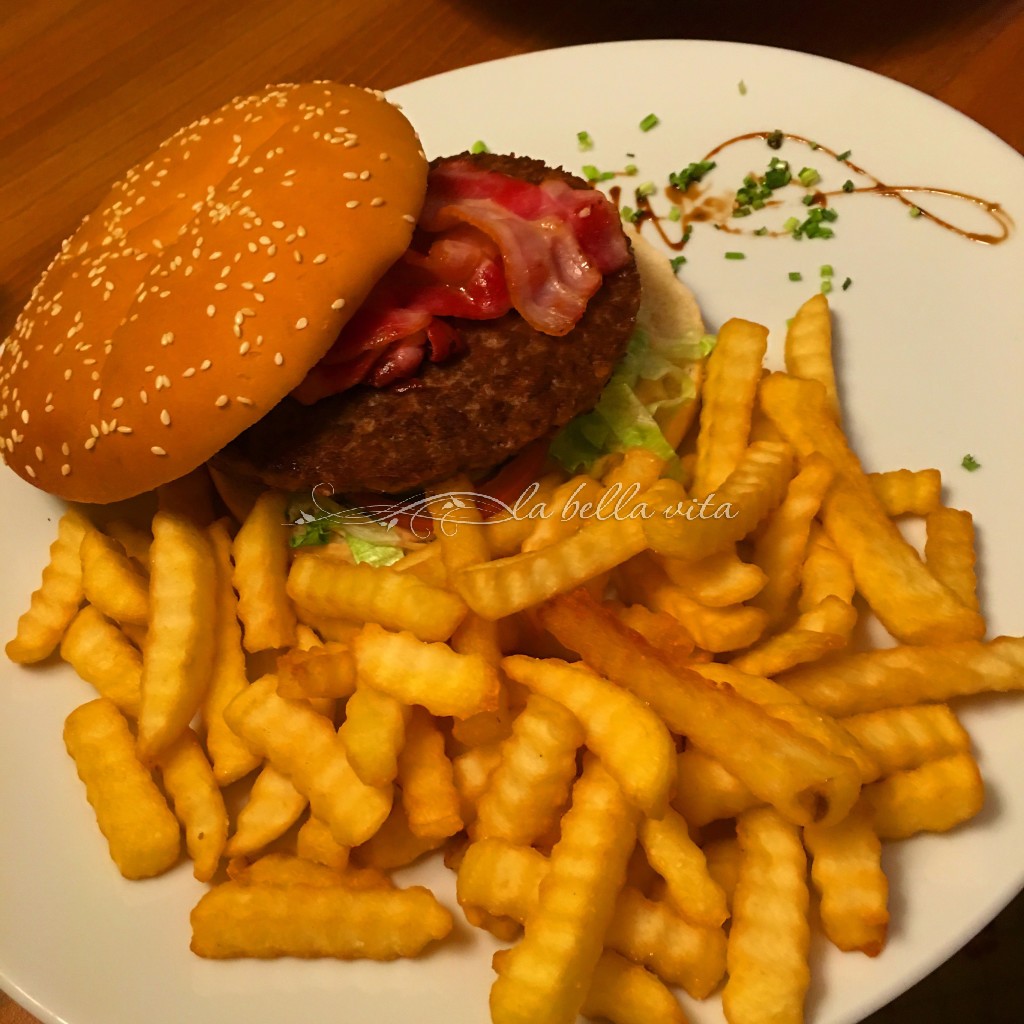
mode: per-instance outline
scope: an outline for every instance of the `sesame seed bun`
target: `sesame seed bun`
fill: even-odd
[[[7,465],[32,484],[71,501],[110,502],[140,493],[193,470],[274,407],[324,354],[378,279],[408,247],[425,193],[427,164],[414,131],[401,113],[378,93],[328,82],[272,86],[260,94],[236,100],[178,132],[118,181],[53,260],[0,352],[0,442]]]

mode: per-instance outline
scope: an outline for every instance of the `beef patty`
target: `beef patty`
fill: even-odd
[[[534,330],[515,311],[489,321],[450,319],[468,344],[464,353],[442,364],[424,363],[416,386],[399,390],[360,385],[307,407],[288,397],[218,454],[214,464],[233,473],[260,478],[267,486],[306,491],[321,483],[332,485],[338,494],[369,490],[392,494],[415,490],[460,472],[476,475],[495,467],[533,441],[551,434],[579,413],[592,408],[624,351],[633,328],[640,299],[640,279],[633,259],[627,265],[606,277],[576,327],[564,337],[552,337]],[[549,177],[560,177],[575,188],[590,188],[582,179],[529,158],[482,154],[472,157],[479,166],[538,183]]]

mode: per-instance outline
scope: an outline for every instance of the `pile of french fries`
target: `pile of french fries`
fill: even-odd
[[[389,873],[438,850],[455,873],[463,916],[509,945],[495,956],[490,1012],[496,1024],[572,1024],[580,1013],[625,1024],[685,1021],[678,989],[699,1000],[720,989],[730,1024],[803,1020],[812,914],[837,948],[877,956],[885,946],[889,913],[881,843],[954,828],[979,812],[985,794],[968,736],[947,702],[962,695],[1024,689],[1024,638],[982,639],[971,515],[942,505],[937,471],[866,474],[842,433],[826,298],[818,294],[801,308],[787,332],[784,373],[763,370],[768,331],[739,319],[725,323],[709,362],[699,425],[670,465],[640,448],[607,459],[588,475],[549,474],[517,516],[485,523],[472,503],[445,512],[435,540],[386,569],[354,564],[344,543],[291,550],[283,494],[267,491],[234,518],[217,518],[205,474],[163,487],[149,532],[118,522],[100,530],[75,509],[64,514],[43,580],[6,651],[19,664],[59,654],[100,694],[68,716],[64,737],[113,858],[125,878],[153,877],[178,863],[182,833],[196,878],[213,885],[192,911],[192,949],[202,957],[412,957],[453,930],[453,915],[425,887],[398,888]],[[870,615],[884,624],[897,646],[865,651],[858,639]],[[895,519],[923,516],[928,539],[922,557],[902,536]],[[434,501],[472,486],[460,478],[436,488]],[[225,802],[224,787],[248,793],[236,815]]]

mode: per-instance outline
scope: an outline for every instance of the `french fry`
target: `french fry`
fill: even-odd
[[[703,496],[718,490],[738,466],[748,446],[752,413],[767,343],[768,330],[762,326],[735,318],[726,322],[720,329],[716,346],[708,360],[697,441],[697,460],[693,492]]]
[[[801,576],[801,588],[797,606],[801,613],[810,611],[821,606],[827,597],[837,597],[848,605],[852,605],[856,588],[849,562],[837,549],[823,528],[814,524],[809,538],[806,557]]]
[[[679,913],[697,926],[712,928],[720,926],[729,917],[725,895],[708,871],[703,853],[690,837],[686,821],[675,811],[669,809],[661,820],[645,819],[640,823],[638,836],[650,864],[667,882],[667,898]]]
[[[508,676],[537,693],[563,704],[582,725],[587,747],[599,757],[630,800],[648,816],[658,818],[665,813],[675,778],[675,745],[664,724],[652,710],[632,694],[582,667],[554,659],[542,660],[513,655],[501,663]]]
[[[391,566],[399,573],[409,573],[425,584],[442,589],[446,588],[448,575],[440,545],[435,543],[429,543],[418,549],[407,554]]]
[[[443,938],[451,931],[452,918],[428,890],[418,887],[402,890],[374,889],[358,890],[342,885],[336,886],[245,884],[231,880],[208,891],[191,912],[192,952],[207,958],[257,957],[268,958],[283,956],[387,960],[419,954],[430,943]]]
[[[902,469],[893,471],[869,474],[868,479],[875,493],[888,515],[893,518],[905,515],[925,516],[938,509],[941,503],[941,475],[938,469],[928,469],[916,471]]]
[[[15,637],[7,643],[5,650],[9,659],[19,665],[40,662],[54,652],[60,642],[65,630],[77,613],[83,597],[80,548],[85,535],[94,529],[85,517],[73,509],[67,509],[59,521],[57,538],[50,547],[49,562],[43,571],[41,585],[32,595],[29,609],[19,618]]]
[[[701,827],[713,821],[731,818],[762,803],[747,787],[715,760],[696,749],[687,748],[677,757],[677,782],[672,804],[693,827]]]
[[[745,537],[781,502],[791,475],[792,457],[788,446],[756,441],[742,453],[735,468],[716,491],[704,494],[703,500],[690,499],[680,487],[663,506],[661,512],[644,521],[643,526],[650,547],[659,554],[694,562],[726,550]]]
[[[225,521],[219,520],[206,529],[213,554],[216,574],[214,655],[209,685],[202,706],[202,715],[206,730],[206,746],[212,762],[215,778],[222,787],[239,779],[258,767],[260,760],[227,725],[223,717],[223,710],[235,696],[249,685],[240,624],[237,617],[237,599],[232,583],[231,540]]]
[[[327,867],[339,872],[344,871],[349,862],[349,849],[335,842],[328,826],[311,815],[299,829],[296,838],[296,851],[299,857]]]
[[[448,577],[464,567],[487,561],[490,557],[486,534],[481,526],[482,518],[473,498],[474,488],[468,477],[458,476],[436,486],[427,489],[427,493],[431,499],[428,506],[434,522],[435,542],[440,548],[441,557]]]
[[[824,388],[827,400],[827,406],[833,419],[838,423],[841,419],[840,405],[832,354],[832,341],[831,318],[827,299],[822,293],[817,293],[804,303],[790,322],[787,331],[785,343],[785,363],[787,372],[797,378],[818,381]]]
[[[508,693],[504,680],[500,680],[495,710],[480,712],[465,719],[454,719],[452,726],[452,736],[459,742],[467,746],[475,746],[497,742],[507,737],[511,730],[512,714],[509,707]],[[502,657],[501,642],[498,623],[483,619],[471,611],[452,635],[450,645],[457,654],[477,654],[491,664],[497,667]]]
[[[776,720],[764,709],[737,695],[732,688],[716,684],[691,670],[664,662],[643,638],[621,626],[615,617],[576,592],[549,603],[540,612],[545,625],[563,644],[576,650],[593,669],[625,687],[650,704],[675,734],[684,735],[699,749],[712,756],[765,801],[772,804],[796,824],[841,820],[855,801],[859,790],[856,766],[796,732],[789,724]]]
[[[739,877],[739,872],[742,855],[738,840],[732,835],[710,841],[702,847],[709,873],[725,894],[727,906],[731,910]]]
[[[518,845],[493,836],[470,843],[457,870],[457,896],[460,906],[480,908],[495,916],[509,918],[522,924],[535,909],[541,882],[546,877],[549,867],[548,858],[530,846]]]
[[[213,770],[195,733],[187,728],[160,756],[157,761],[164,788],[169,795],[174,812],[184,827],[187,850],[194,863],[193,874],[199,881],[210,881],[217,869],[227,841],[228,817],[223,797],[214,777]]]
[[[215,655],[216,593],[216,568],[212,548],[206,535],[188,521],[159,511],[153,519],[153,542],[149,600],[151,617],[144,650],[137,743],[142,760],[154,759],[183,732],[202,703],[210,684]]]
[[[306,796],[298,791],[287,776],[268,763],[264,765],[253,781],[247,801],[238,813],[235,830],[226,844],[225,853],[230,857],[247,857],[261,850],[286,832],[299,818],[310,803]]]
[[[555,515],[554,493],[563,480],[562,475],[552,473],[544,476],[538,481],[532,481],[511,506],[488,520],[488,542],[493,558],[501,558],[520,552],[522,544],[534,529],[537,521],[547,515]]]
[[[178,822],[148,771],[136,757],[134,739],[126,721],[113,703],[103,697],[78,707],[68,716],[64,728],[65,745],[86,788],[86,795],[95,812],[100,830],[107,840],[111,857],[124,877],[135,879],[155,876],[169,869],[177,861],[180,850],[180,830]]]
[[[460,797],[460,814],[466,826],[471,826],[476,816],[478,801],[488,784],[491,775],[501,760],[501,742],[492,743],[474,746],[453,759],[453,780]]]
[[[337,642],[347,644],[361,631],[363,623],[337,617],[331,617],[318,614],[296,603],[295,608],[298,623],[312,629],[326,642]]]
[[[595,969],[589,990],[582,1006],[583,1015],[590,1018],[604,1018],[615,1024],[686,1024],[687,1019],[676,998],[655,975],[613,952],[604,950]]]
[[[406,731],[406,742],[399,756],[398,775],[403,805],[411,832],[416,836],[434,839],[444,839],[460,831],[463,827],[460,811],[459,795],[453,780],[453,767],[445,752],[444,737],[431,715],[422,707],[414,707]]]
[[[637,814],[613,779],[595,759],[588,760],[573,790],[572,806],[562,819],[561,837],[552,852],[549,870],[540,887],[536,908],[526,921],[524,938],[509,953],[492,988],[490,1002],[494,1024],[550,1024],[572,1020],[581,1008],[603,946],[603,939],[614,914],[616,898],[624,880],[627,862],[635,842]]]
[[[846,655],[832,659],[825,665],[806,665],[786,673],[779,679],[788,689],[802,700],[832,715],[843,716],[925,702],[944,702],[954,697],[986,692],[1010,692],[1024,689],[1024,637],[999,637],[989,642],[968,641],[924,647],[904,646]]]
[[[824,392],[816,382],[801,381],[775,373],[762,382],[763,406],[804,460],[815,451],[825,456],[839,473],[823,504],[824,524],[836,545],[850,561],[857,587],[884,625],[897,639],[909,643],[935,643],[979,638],[984,632],[984,623],[979,614],[963,606],[929,571],[886,514],[843,435],[828,411]]]
[[[345,718],[338,732],[345,748],[349,763],[361,781],[367,786],[384,787],[393,782],[398,772],[399,754],[406,740],[406,731],[411,709],[389,694],[360,683],[346,705]]]
[[[618,485],[622,493],[635,486],[638,492],[645,492],[659,480],[665,467],[665,460],[646,447],[631,447],[621,453],[621,460],[602,474],[601,482],[606,491],[611,491]]]
[[[248,885],[306,885],[323,888],[343,884],[340,871],[296,856],[277,852],[267,854],[251,862],[239,857],[229,861],[227,868],[228,877],[235,882]]]
[[[425,854],[442,846],[447,836],[425,836],[416,834],[411,830],[409,820],[402,803],[396,800],[387,819],[372,837],[353,851],[353,858],[363,866],[381,871],[391,871],[407,866]]]
[[[644,636],[653,646],[662,650],[677,658],[685,659],[692,655],[695,647],[693,639],[679,620],[665,612],[653,611],[642,604],[634,604],[618,608],[615,612],[623,624]]]
[[[139,713],[142,664],[141,655],[117,627],[92,606],[87,604],[77,614],[68,627],[60,643],[60,656],[71,665],[82,679],[94,686],[100,695],[109,699],[126,715],[135,719]]]
[[[314,609],[319,614],[327,617],[378,623],[388,629],[411,632],[420,639],[428,642],[447,640],[466,614],[466,606],[456,595],[421,582],[410,572],[403,573],[391,567],[375,567],[364,564],[350,565],[340,562],[331,564],[322,559],[304,557],[296,559],[288,576],[287,591],[297,604]]]
[[[493,770],[477,802],[477,816],[470,828],[470,836],[476,840],[491,837],[502,838],[521,845],[530,845],[548,832],[557,822],[559,813],[567,800],[576,774],[576,752],[584,741],[583,731],[574,715],[560,704],[539,694],[531,694],[524,709],[513,722],[512,734],[501,746],[501,760]]]
[[[885,709],[839,719],[840,723],[854,738],[878,766],[878,777],[922,766],[926,763],[970,750],[970,737],[948,706],[943,704],[925,704],[919,706]]]
[[[102,612],[119,623],[145,624],[148,620],[148,582],[118,543],[98,530],[89,530],[83,538],[80,551],[82,563],[82,587],[85,598]]]
[[[583,474],[571,478],[556,489],[550,501],[550,516],[536,520],[531,532],[523,541],[521,551],[525,553],[541,550],[560,540],[572,536],[580,530],[585,520],[581,515],[581,509],[586,509],[586,514],[590,515],[604,492],[602,484],[590,476]]]
[[[666,557],[659,557],[657,561],[672,583],[679,587],[692,600],[708,607],[722,607],[750,600],[763,588],[767,578],[762,570],[756,565],[744,562],[739,559],[734,548],[731,547],[695,562],[688,562]]]
[[[147,530],[123,520],[115,520],[106,524],[104,531],[107,535],[120,544],[126,553],[148,577],[150,561],[150,546],[153,538]]]
[[[500,681],[495,667],[478,654],[458,654],[445,644],[420,642],[411,632],[391,633],[374,624],[368,624],[353,642],[359,680],[407,704],[419,703],[436,715],[466,718],[482,711],[494,710],[497,706]]]
[[[928,513],[926,520],[926,534],[925,555],[926,563],[935,576],[950,589],[965,606],[974,611],[980,608],[977,591],[975,539],[972,515],[968,512],[942,506]]]
[[[728,979],[723,992],[723,1008],[730,1024],[759,1024],[765,1020],[765,1009],[771,1007],[771,1020],[780,1024],[803,1024],[803,1004],[810,977],[807,959],[809,946],[808,899],[806,858],[797,829],[770,809],[756,809],[744,813],[737,821],[737,835],[742,852],[727,953]]]
[[[805,557],[811,525],[832,482],[835,472],[831,464],[820,454],[812,453],[791,481],[782,502],[755,540],[752,561],[763,570],[767,577],[764,587],[751,599],[752,604],[768,612],[769,627],[777,628],[787,616],[791,600],[798,588]]]
[[[250,652],[287,647],[295,643],[296,616],[286,589],[286,580],[288,573],[288,527],[286,523],[287,495],[282,492],[266,491],[258,499],[236,535],[233,546],[234,568],[233,582],[238,595],[238,614],[243,624],[245,649]]]
[[[344,747],[329,721],[306,705],[279,697],[276,691],[277,679],[272,675],[264,677],[239,694],[225,710],[225,720],[255,752],[267,758],[309,801],[313,813],[329,825],[332,835],[340,845],[351,847],[365,841],[380,827],[390,811],[392,800],[391,788],[381,789],[365,786],[349,764]]]
[[[896,773],[865,788],[863,798],[878,836],[884,840],[904,839],[923,831],[945,832],[975,816],[982,808],[984,801],[984,785],[976,762],[969,753],[959,753],[943,759],[925,763],[917,768]]]
[[[871,957],[877,956],[885,946],[889,918],[888,905],[888,882],[881,866],[881,843],[873,827],[870,812],[859,802],[843,822],[824,828],[813,826],[804,829],[804,843],[811,856],[811,877],[820,897],[820,915],[824,931],[833,944],[843,951],[860,951]]]
[[[321,646],[314,646],[307,650],[293,648],[278,659],[276,668],[280,695],[293,699],[328,697],[333,698],[348,698],[355,692],[356,684],[355,659],[348,645],[334,641],[330,641]]]
[[[644,531],[637,519],[620,520],[589,520],[576,533],[542,549],[470,567],[455,575],[453,583],[468,605],[478,614],[487,619],[499,619],[530,607],[554,595],[565,592],[602,574],[642,551],[646,546]]]

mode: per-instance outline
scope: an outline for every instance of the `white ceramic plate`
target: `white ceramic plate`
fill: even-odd
[[[90,693],[60,667],[24,672],[2,662],[0,673],[0,985],[44,1020],[83,1024],[249,1024],[284,1020],[474,1024],[486,1020],[492,941],[461,923],[452,941],[418,962],[397,963],[204,962],[189,954],[188,911],[203,892],[184,864],[168,876],[144,883],[123,882],[110,861],[61,740],[62,719]],[[1019,344],[1024,321],[1024,237],[995,248],[969,243],[877,196],[841,200],[834,241],[728,237],[706,228],[695,231],[684,272],[714,328],[734,314],[769,324],[776,344],[785,320],[816,288],[821,263],[854,285],[833,294],[844,400],[850,429],[868,468],[940,467],[950,503],[973,510],[980,528],[985,603],[993,635],[1024,630],[1024,545],[1018,540],[1024,440],[1024,352]],[[1024,159],[978,125],[922,94],[864,71],[806,55],[735,44],[699,42],[636,42],[544,52],[452,72],[395,90],[432,155],[457,151],[482,138],[496,151],[517,151],[575,168],[584,163],[620,168],[634,152],[640,177],[657,181],[739,133],[778,127],[854,153],[854,160],[890,184],[938,185],[1001,200],[1024,225]],[[887,851],[894,919],[889,946],[875,961],[816,945],[808,1017],[816,1024],[852,1024],[911,985],[959,947],[1018,891],[1024,878],[1024,779],[1018,766],[1024,702],[999,697],[962,706],[989,788],[988,807],[974,823],[946,837],[921,837]],[[0,475],[3,570],[0,633],[8,637],[45,560],[59,506],[7,473]],[[742,170],[763,170],[771,151],[756,142],[716,181],[734,187]],[[455,908],[450,876],[431,865],[411,871]],[[847,177],[830,158],[787,146],[781,155],[826,169],[831,183]],[[717,999],[700,1006],[686,999],[686,1010],[698,1023],[722,1020]],[[597,146],[584,156],[575,145],[577,131],[589,130]],[[656,130],[641,134],[637,123],[651,111],[662,118]],[[959,466],[968,451],[984,466],[971,475]],[[725,261],[726,250],[745,250],[745,261]],[[786,279],[791,269],[804,272],[801,285]],[[968,223],[971,211],[950,210]]]

